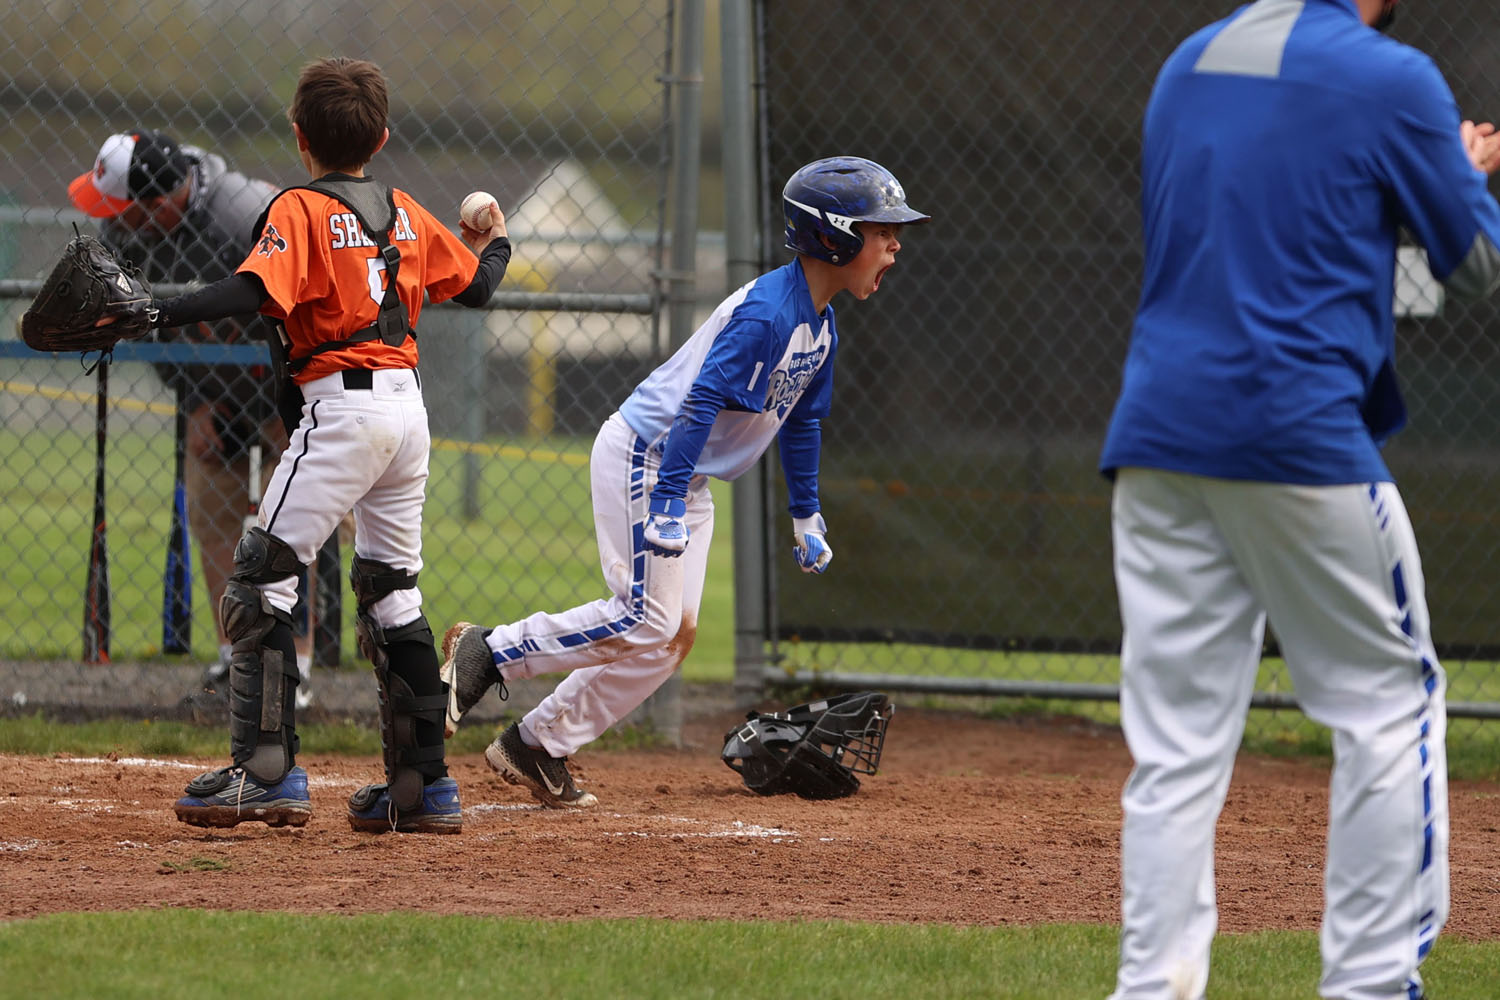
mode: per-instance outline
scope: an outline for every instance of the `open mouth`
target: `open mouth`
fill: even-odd
[[[884,277],[892,265],[888,265],[880,270],[875,275],[872,288],[872,292],[878,290]]]

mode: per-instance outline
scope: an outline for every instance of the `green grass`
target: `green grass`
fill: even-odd
[[[1005,928],[817,922],[624,920],[557,922],[403,914],[352,917],[165,910],[127,913],[52,915],[0,925],[0,997],[149,998],[413,996],[490,997],[522,987],[526,997],[733,998],[751,994],[775,997],[1087,998],[1104,996],[1113,985],[1117,931],[1108,926],[1062,925]],[[1220,936],[1215,944],[1210,993],[1218,1000],[1311,997],[1318,973],[1317,942],[1309,931]],[[1443,938],[1423,969],[1430,993],[1448,1000],[1489,1000],[1500,945]]]
[[[594,538],[588,486],[588,441],[491,441],[472,446],[448,441],[435,442],[424,522],[423,608],[437,632],[459,618],[496,625],[542,609],[562,609],[605,595]],[[72,659],[78,657],[93,496],[93,433],[64,427],[30,434],[0,428],[0,455],[9,474],[0,485],[0,562],[26,570],[0,575],[0,604],[16,612],[0,641],[0,659]],[[131,399],[125,389],[117,399],[108,448],[108,514],[113,627],[111,654],[115,660],[150,660],[160,656],[160,612],[165,543],[170,522],[171,440],[159,402]],[[712,546],[699,637],[684,675],[691,680],[725,680],[732,676],[734,630],[730,488],[715,482],[713,489],[720,516]],[[212,599],[205,589],[195,552],[192,656],[205,663],[215,657]],[[470,446],[479,454],[476,517],[463,516],[464,455]],[[355,648],[350,603],[346,592],[342,649],[351,664]]]

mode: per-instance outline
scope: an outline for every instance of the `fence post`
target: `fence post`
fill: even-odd
[[[724,0],[721,7],[723,167],[727,280],[727,293],[756,278],[761,260],[757,245],[757,222],[760,197],[756,166],[751,68],[752,40],[750,0]],[[764,497],[767,464],[763,459],[732,484],[733,509],[735,626],[734,699],[738,707],[750,707],[762,695],[766,634],[766,523]]]
[[[690,337],[695,327],[696,289],[696,240],[700,161],[701,107],[703,74],[704,0],[681,0],[679,59],[676,67],[669,67],[669,83],[673,88],[671,235],[667,301],[670,347],[674,351]],[[631,715],[631,722],[644,722],[673,745],[681,746],[682,707],[681,702],[682,679],[679,669]]]

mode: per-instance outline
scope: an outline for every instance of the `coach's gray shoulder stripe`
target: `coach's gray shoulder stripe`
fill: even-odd
[[[1445,288],[1456,297],[1468,300],[1475,300],[1489,296],[1500,286],[1500,250],[1481,230],[1476,236],[1468,252],[1444,283]]]
[[[1224,28],[1208,43],[1194,67],[1196,72],[1277,78],[1280,72],[1283,53],[1289,36],[1305,5],[1305,0],[1260,0],[1244,10],[1240,17]]]

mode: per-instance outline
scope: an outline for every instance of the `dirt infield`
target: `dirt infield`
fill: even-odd
[[[1114,923],[1118,920],[1118,796],[1130,763],[1118,731],[1069,720],[995,721],[957,714],[902,709],[891,724],[882,771],[850,799],[822,803],[753,796],[717,758],[723,733],[741,717],[725,713],[688,721],[682,751],[585,751],[574,763],[579,782],[600,797],[599,809],[578,813],[542,810],[522,791],[500,781],[475,754],[451,762],[466,807],[460,836],[353,834],[344,819],[344,798],[381,771],[377,760],[306,756],[315,813],[305,829],[272,830],[255,823],[209,833],[178,824],[170,807],[188,778],[219,761],[0,757],[0,919],[51,912],[168,906],[332,912],[408,910],[543,917],[834,918],[877,921],[1018,924],[1066,921]],[[1217,857],[1222,929],[1314,928],[1320,916],[1326,763],[1241,758],[1219,830]],[[1452,935],[1500,940],[1500,788],[1459,782],[1452,788]]]

